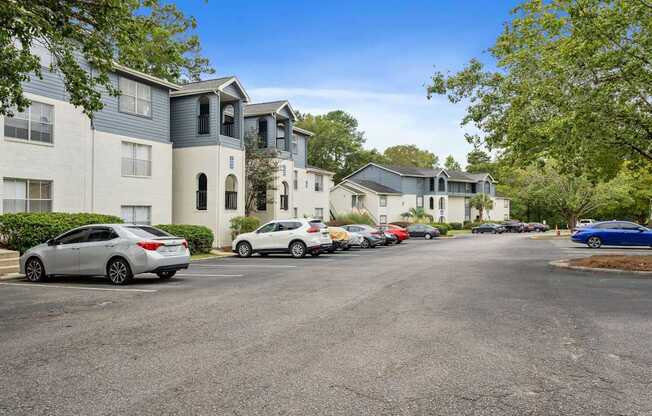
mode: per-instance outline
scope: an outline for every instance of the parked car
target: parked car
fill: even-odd
[[[319,220],[301,219],[278,220],[269,222],[252,232],[238,235],[232,243],[232,250],[242,257],[249,257],[256,252],[264,256],[271,253],[288,253],[297,258],[301,258],[309,253],[314,256],[318,256],[321,252],[329,250],[332,246],[332,241],[327,227]]]
[[[547,224],[537,223],[530,223],[529,226],[536,232],[545,232],[550,230],[550,228]]]
[[[407,231],[410,237],[422,237],[428,240],[433,238],[440,237],[440,231],[436,228],[426,224],[412,224],[407,227]]]
[[[501,234],[506,231],[505,228],[500,225],[491,223],[486,223],[472,228],[472,233],[484,233]]]
[[[385,244],[385,240],[384,236],[381,232],[374,228],[368,225],[364,224],[354,224],[350,225],[345,225],[341,227],[350,232],[357,233],[363,237],[363,240],[358,244],[362,248],[375,248],[376,246]]]
[[[586,227],[594,224],[597,222],[593,219],[580,219],[577,223],[575,227],[577,229]]]
[[[405,228],[392,224],[387,225],[379,226],[379,229],[392,234],[397,237],[396,244],[400,244],[403,240],[409,239],[409,234]]]
[[[340,227],[327,227],[332,241],[332,247],[328,250],[331,254],[337,250],[349,251],[350,247],[349,243],[352,237],[346,230]]]
[[[115,284],[120,285],[128,283],[135,275],[143,273],[155,273],[162,279],[170,279],[178,270],[188,268],[190,257],[187,241],[150,226],[125,224],[109,224],[105,225],[90,225],[76,228],[28,250],[20,257],[20,271],[32,282],[42,281],[49,276],[67,275],[84,276],[106,276]]]
[[[385,240],[385,246],[388,246],[392,244],[397,244],[398,242],[398,237],[392,233],[391,233],[387,230],[379,230],[383,233]]]
[[[505,222],[501,224],[503,228],[505,228],[506,232],[516,232],[521,233],[528,230],[527,225],[518,221],[505,221]]]
[[[572,234],[571,239],[573,242],[585,244],[591,248],[599,248],[603,245],[628,246],[647,246],[652,247],[652,230],[638,224],[626,221],[608,221],[590,224],[577,230]]]

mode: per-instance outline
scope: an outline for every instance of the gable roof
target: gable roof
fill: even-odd
[[[408,167],[390,165],[386,165],[370,162],[342,179],[345,180],[370,166],[374,166],[379,168],[401,176],[416,177],[421,177],[426,178],[439,176],[443,174],[447,176],[450,181],[469,182],[475,183],[483,180],[488,177],[489,177],[492,182],[498,182],[488,173],[470,173],[459,171],[448,170],[441,168],[430,168]]]
[[[310,137],[314,136],[314,133],[310,131],[294,126],[293,127],[293,131]]]
[[[330,176],[334,176],[335,174],[334,172],[330,171],[314,166],[310,165],[306,165],[306,170],[309,171],[316,173],[324,174]]]
[[[174,91],[180,90],[181,86],[160,78],[135,70],[120,64],[116,62],[113,62],[113,67],[116,72],[127,74],[132,76],[149,82],[157,85],[162,86]]]
[[[210,93],[216,91],[224,92],[224,89],[233,84],[235,84],[242,94],[245,102],[249,102],[250,98],[244,89],[237,77],[233,76],[225,77],[208,80],[194,82],[186,84],[180,86],[180,91],[176,91],[170,94],[172,97],[206,93]]]
[[[249,117],[262,115],[273,114],[279,113],[284,107],[287,107],[293,119],[296,120],[297,118],[296,114],[287,100],[281,100],[279,101],[268,102],[262,103],[248,104],[245,108],[245,117]]]
[[[360,186],[367,189],[379,194],[401,194],[401,192],[390,187],[386,186],[374,181],[369,180],[365,180],[355,179],[357,180],[348,179],[347,181]]]

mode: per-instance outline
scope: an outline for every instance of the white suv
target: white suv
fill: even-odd
[[[321,252],[329,249],[333,245],[327,228],[321,226],[321,220],[296,219],[269,221],[253,232],[241,234],[232,242],[232,250],[242,257],[248,257],[255,253],[259,253],[264,256],[270,253],[289,253],[296,258],[302,258],[308,253],[317,257]]]

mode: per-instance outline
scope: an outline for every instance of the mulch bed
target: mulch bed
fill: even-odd
[[[631,256],[615,255],[598,255],[585,258],[569,260],[569,264],[572,266],[577,266],[595,268],[620,269],[630,271],[652,271],[652,255]]]

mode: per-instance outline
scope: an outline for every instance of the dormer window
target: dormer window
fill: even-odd
[[[439,178],[438,183],[438,191],[441,192],[445,192],[446,190],[446,183],[444,178]]]

